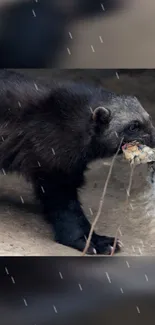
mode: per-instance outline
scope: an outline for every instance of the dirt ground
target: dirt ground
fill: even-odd
[[[155,189],[147,182],[147,171],[146,166],[138,167],[135,171],[129,205],[126,205],[126,191],[129,182],[130,166],[121,158],[117,158],[108,188],[104,206],[99,222],[97,226],[97,230],[100,234],[115,235],[117,228],[120,227],[120,239],[123,241],[124,247],[120,255],[155,255]],[[39,205],[34,200],[31,184],[26,183],[24,179],[15,175],[4,175],[2,171],[0,178],[0,255],[17,255],[22,256],[29,255],[75,256],[81,254],[75,250],[65,247],[54,242],[52,237],[51,230],[44,222],[40,213]],[[33,76],[40,75],[41,78],[48,77],[63,77],[68,76],[68,78],[84,80],[98,84],[98,83],[110,89],[120,93],[126,93],[136,95],[155,121],[155,70],[125,74],[119,71],[117,77],[113,71],[109,72],[110,77],[106,77],[108,71],[92,70],[80,70],[60,71],[56,70],[40,71],[26,71]],[[91,165],[87,177],[88,182],[86,186],[81,192],[81,199],[86,213],[91,220],[95,217],[100,199],[101,194],[109,168],[110,161],[98,161]]]

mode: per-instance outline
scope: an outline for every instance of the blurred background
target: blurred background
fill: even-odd
[[[0,68],[45,68],[49,67],[70,68],[151,68],[155,67],[155,42],[154,38],[155,22],[154,16],[155,8],[155,4],[154,0],[93,0],[0,0]]]
[[[52,325],[66,325],[70,324],[75,325],[96,324],[101,325],[105,324],[134,325],[154,325],[154,320],[155,314],[154,303],[155,289],[154,285],[155,275],[155,257],[129,258],[63,258],[17,258],[5,257],[0,259],[0,312],[3,325]]]

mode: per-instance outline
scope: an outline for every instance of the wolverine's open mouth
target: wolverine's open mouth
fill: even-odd
[[[137,139],[127,139],[129,140],[124,139],[122,143],[122,146],[120,147],[122,147],[127,144],[132,143],[134,144],[135,142],[135,144],[138,143],[142,145],[145,145],[145,143],[144,139],[140,138],[135,138]]]

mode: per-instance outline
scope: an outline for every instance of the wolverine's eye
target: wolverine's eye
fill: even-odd
[[[133,123],[129,125],[128,130],[131,132],[135,132],[139,130],[140,128],[140,123],[136,121],[137,122],[133,122]]]

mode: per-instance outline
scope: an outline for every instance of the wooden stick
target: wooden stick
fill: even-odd
[[[117,156],[120,150],[123,140],[123,138],[122,137],[120,144],[116,153],[113,158],[110,166],[109,171],[105,184],[101,197],[99,204],[99,206],[97,214],[92,224],[87,241],[86,240],[86,245],[82,253],[82,256],[86,256],[85,255],[89,247],[91,241],[95,226],[99,219],[102,211],[104,201],[107,189],[112,172],[113,167]]]
[[[127,190],[127,196],[126,203],[128,204],[129,199],[130,195],[131,189],[133,178],[134,171],[135,167],[135,165],[131,165],[131,170],[130,174],[129,183]]]

